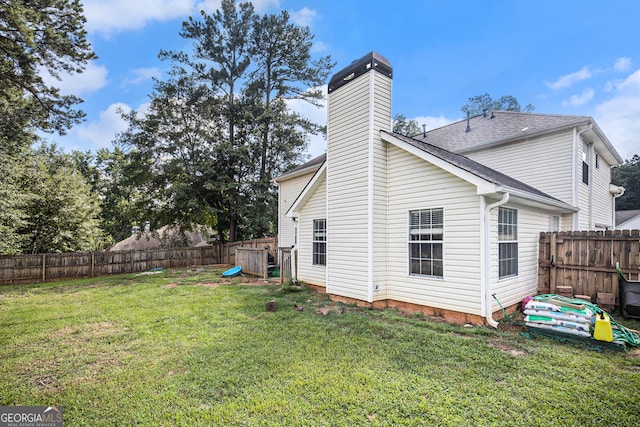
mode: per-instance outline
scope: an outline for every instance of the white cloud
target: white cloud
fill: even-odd
[[[194,2],[190,0],[112,0],[108,1],[100,0],[83,0],[84,10],[87,21],[86,27],[89,32],[99,32],[108,35],[114,32],[125,30],[142,28],[150,21],[164,21],[190,15],[194,10]]]
[[[554,82],[551,83],[547,82],[546,83],[550,88],[555,90],[562,89],[570,87],[575,83],[581,81],[589,79],[592,77],[592,73],[587,66],[578,71],[562,76]]]
[[[300,26],[310,26],[315,18],[317,17],[317,11],[305,7],[299,11],[294,11],[290,12],[291,19],[294,23]]]
[[[314,42],[310,50],[312,54],[313,53],[320,53],[328,51],[329,48],[327,44],[323,42],[319,41],[318,42]]]
[[[591,101],[595,95],[595,91],[591,88],[586,88],[581,94],[572,96],[567,100],[562,100],[562,106],[566,108],[567,107],[574,107],[583,105]]]
[[[622,83],[618,84],[612,98],[600,104],[596,108],[596,120],[600,126],[619,153],[624,159],[629,159],[635,154],[640,154],[640,112],[640,70],[637,70],[627,77]]]
[[[631,58],[626,57],[622,57],[617,59],[615,63],[614,68],[616,71],[620,71],[622,72],[630,70],[632,65]]]
[[[85,72],[73,74],[62,73],[59,80],[52,76],[46,70],[42,74],[43,80],[48,85],[58,88],[62,94],[69,95],[81,96],[85,94],[93,92],[104,87],[107,83],[107,71],[106,67],[96,64],[93,60],[86,65]]]
[[[156,67],[151,68],[141,68],[129,70],[129,76],[123,81],[122,86],[135,85],[139,84],[152,79],[153,78],[159,78],[161,75],[161,71]]]
[[[103,148],[110,148],[117,134],[124,131],[128,128],[128,124],[121,116],[121,112],[128,113],[133,109],[128,105],[123,103],[115,103],[108,106],[107,109],[101,112],[98,120],[90,123],[77,126],[73,128],[72,132],[76,139],[76,145],[83,146],[94,151]],[[138,107],[137,112],[143,114],[147,111],[149,104],[145,103]]]
[[[180,18],[185,19],[190,16],[200,16],[201,9],[211,14],[220,8],[221,0],[206,0],[202,1],[188,0],[108,0],[82,0],[87,21],[86,27],[88,32],[97,32],[108,36],[115,32],[142,28],[150,22],[155,21],[161,22]],[[279,7],[279,0],[256,0],[252,2],[257,12],[262,13],[272,6]]]
[[[429,131],[452,123],[457,120],[451,120],[446,118],[442,115],[438,116],[420,116],[410,119],[417,122],[422,131],[424,124],[424,130]]]

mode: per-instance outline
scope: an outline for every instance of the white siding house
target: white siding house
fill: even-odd
[[[515,305],[526,296],[536,293],[538,277],[538,238],[541,231],[613,226],[613,197],[618,187],[611,186],[609,167],[622,161],[591,118],[492,112],[411,138],[391,132],[391,65],[386,59],[372,52],[335,74],[329,83],[327,154],[277,179],[280,191],[280,242],[293,243],[298,254],[297,279],[324,288],[332,298],[381,307],[390,306],[438,314],[457,322],[486,323],[497,327],[492,315],[500,308],[492,296],[496,294],[503,305]],[[588,182],[582,182],[582,172],[588,173]],[[290,236],[297,226],[297,242]],[[583,148],[592,153],[583,157]]]

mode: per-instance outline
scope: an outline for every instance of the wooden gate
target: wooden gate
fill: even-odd
[[[569,232],[546,232],[540,234],[539,249],[539,276],[538,289],[540,293],[555,293],[585,296],[594,302],[606,305],[615,305],[618,297],[618,281],[616,273],[616,262],[619,262],[624,275],[631,280],[638,280],[640,269],[640,230],[608,230],[606,231]]]

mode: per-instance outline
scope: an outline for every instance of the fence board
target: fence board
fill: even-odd
[[[235,265],[235,248],[240,247],[263,248],[268,247],[277,249],[277,237],[223,244],[219,243],[208,246],[189,248],[162,248],[137,251],[91,252],[86,252],[55,254],[42,254],[7,256],[0,256],[0,285],[35,283],[73,278],[95,277],[109,275],[147,271],[153,268],[177,268],[200,265],[229,264]]]
[[[615,230],[607,231],[540,233],[539,250],[538,289],[542,292],[554,292],[558,286],[572,286],[574,295],[588,295],[595,301],[598,293],[613,293],[618,299],[618,282],[615,268],[616,262],[620,263],[621,269],[630,280],[637,280],[640,276],[640,230]]]

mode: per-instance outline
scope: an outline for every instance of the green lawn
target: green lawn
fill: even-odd
[[[631,426],[640,425],[640,351],[600,352],[544,338],[529,339],[514,331],[457,327],[417,316],[406,317],[392,310],[369,310],[332,303],[324,295],[305,290],[282,289],[277,285],[240,285],[234,282],[220,283],[220,270],[200,269],[196,271],[166,270],[154,275],[130,275],[36,285],[0,287],[0,405],[54,405],[63,407],[65,426],[148,426],[271,425],[316,426],[396,425]],[[264,304],[275,298],[279,310],[267,313]],[[327,317],[315,312],[324,306],[331,309]],[[304,311],[294,311],[294,303],[304,307]]]

